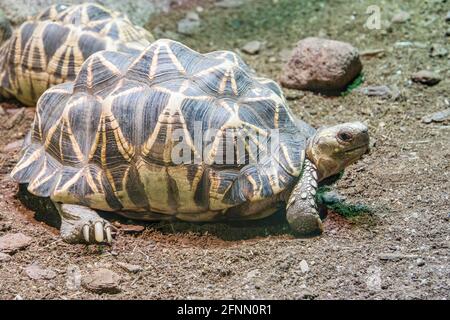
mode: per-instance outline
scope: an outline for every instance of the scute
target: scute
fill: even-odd
[[[43,186],[32,191],[45,190],[57,201],[83,204],[97,209],[113,211],[152,211],[192,219],[197,212],[199,219],[223,216],[229,208],[277,196],[293,184],[301,169],[308,135],[297,127],[297,121],[288,107],[277,84],[272,81],[257,77],[233,52],[219,52],[202,55],[177,42],[169,40],[158,40],[147,48],[138,56],[106,51],[95,53],[84,62],[73,85],[58,85],[48,90],[39,101],[31,137],[25,146],[22,158],[12,173],[13,179]],[[44,177],[50,175],[43,167],[51,159],[52,176],[58,177],[56,182],[43,185]],[[180,163],[174,157],[177,153],[191,160]],[[203,135],[208,131],[212,132],[209,140]],[[225,141],[230,141],[231,149],[226,148]],[[34,171],[42,173],[34,180]],[[270,143],[265,148],[263,141]]]

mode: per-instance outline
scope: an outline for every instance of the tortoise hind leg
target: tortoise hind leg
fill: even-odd
[[[108,243],[112,243],[112,238],[111,231],[113,227],[110,223],[99,216],[96,211],[84,206],[68,204],[55,203],[55,206],[58,210],[61,217],[61,226],[60,233],[63,240],[69,243],[86,243],[90,244],[107,242]]]
[[[315,199],[315,196],[317,188],[317,169],[313,163],[307,159],[305,159],[305,163],[301,178],[293,190],[287,203],[286,212],[286,217],[291,227],[296,233],[297,235],[305,237],[320,235],[323,231],[322,222],[320,218]]]

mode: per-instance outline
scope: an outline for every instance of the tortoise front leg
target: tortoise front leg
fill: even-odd
[[[110,223],[99,216],[96,211],[84,206],[77,205],[54,203],[59,212],[61,217],[61,226],[60,233],[63,240],[69,243],[86,243],[90,244],[107,242],[108,243],[112,243],[112,238],[111,231],[113,227]]]
[[[318,184],[317,183],[317,169],[313,163],[310,160],[306,159],[301,177],[297,184],[294,188],[288,200],[286,208],[286,217],[291,227],[296,233],[297,235],[305,237],[319,235],[323,232],[322,222],[319,215],[315,198]]]

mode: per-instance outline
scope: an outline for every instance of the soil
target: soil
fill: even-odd
[[[298,40],[308,36],[320,36],[349,42],[361,50],[384,49],[379,55],[363,58],[364,85],[386,85],[397,89],[399,97],[389,99],[365,96],[354,90],[338,97],[326,97],[313,93],[285,90],[290,105],[297,115],[316,127],[356,120],[367,122],[374,143],[369,154],[346,170],[344,176],[332,186],[350,204],[367,206],[371,211],[348,216],[329,211],[323,236],[309,239],[295,239],[280,214],[260,222],[221,224],[159,223],[132,222],[137,228],[126,227],[130,222],[108,215],[122,227],[113,246],[68,245],[61,240],[50,216],[27,209],[17,196],[18,186],[7,176],[19,157],[11,144],[23,138],[30,126],[34,110],[11,102],[1,102],[0,130],[0,236],[18,231],[33,238],[29,247],[14,254],[10,261],[0,262],[0,299],[170,299],[190,298],[357,299],[450,299],[450,127],[448,122],[424,124],[421,120],[423,116],[449,107],[449,57],[429,57],[432,43],[448,47],[445,1],[380,1],[382,25],[378,31],[364,28],[367,7],[375,1],[316,1],[263,0],[247,2],[239,8],[229,9],[215,8],[210,1],[195,1],[193,7],[185,2],[182,7],[152,19],[146,26],[159,37],[175,34],[176,23],[187,11],[200,5],[201,29],[191,37],[177,36],[179,40],[202,52],[220,49],[239,50],[248,40],[264,41],[264,49],[257,55],[243,55],[244,59],[261,75],[276,79],[284,63],[280,53],[293,48]],[[70,285],[73,274],[85,275],[99,268],[109,268],[120,276],[120,293],[95,293],[77,285]],[[438,84],[431,87],[411,82],[411,74],[423,69],[434,71],[444,79]],[[31,279],[24,269],[34,263],[57,274],[51,279]],[[390,24],[391,16],[400,9],[410,12],[412,18],[404,23]],[[143,271],[130,274],[117,264],[126,263],[142,266]]]

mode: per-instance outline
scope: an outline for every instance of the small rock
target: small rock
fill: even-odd
[[[400,261],[402,258],[402,256],[398,254],[392,253],[383,253],[379,255],[379,259],[385,261]]]
[[[446,57],[448,53],[448,51],[443,45],[437,44],[433,44],[430,49],[430,57],[437,57],[439,58]]]
[[[425,261],[421,258],[418,258],[416,261],[416,265],[420,267],[425,265]]]
[[[41,268],[38,264],[31,264],[31,265],[25,268],[25,272],[31,279],[36,280],[48,280],[52,279],[56,277],[56,273],[53,271],[49,269],[45,269]]]
[[[253,55],[259,53],[262,47],[262,43],[259,41],[258,41],[254,40],[256,41],[251,41],[245,44],[241,49],[243,52],[248,54]]]
[[[139,233],[144,231],[145,229],[145,227],[140,225],[130,224],[122,224],[118,222],[114,222],[113,224],[123,232],[128,233]]]
[[[22,296],[18,294],[14,297],[14,300],[24,300]]]
[[[422,70],[413,74],[412,74],[411,78],[413,82],[424,84],[430,86],[435,85],[441,81],[441,80],[440,76],[433,72],[426,70]]]
[[[311,37],[300,41],[295,48],[289,61],[284,67],[283,71],[280,77],[280,81],[283,86],[288,88],[324,92],[330,92],[334,93],[343,90],[349,83],[355,79],[362,69],[362,65],[359,56],[358,50],[349,44],[344,42]]]
[[[116,264],[125,270],[131,273],[137,273],[142,271],[144,269],[141,266],[137,265],[120,262],[119,262]]]
[[[0,238],[0,252],[9,253],[14,253],[17,251],[25,248],[31,244],[32,240],[31,238],[21,233],[14,233],[12,234],[7,234],[1,237]]]
[[[410,19],[410,15],[408,12],[404,11],[399,11],[392,17],[391,22],[394,23],[404,23]]]
[[[446,38],[447,37],[450,37],[450,28],[448,28],[445,33]]]
[[[88,290],[99,293],[119,293],[121,290],[119,286],[120,280],[120,276],[108,269],[100,268],[92,272],[82,278],[82,286]]]
[[[236,8],[241,6],[245,3],[244,2],[243,0],[220,0],[215,3],[215,6],[221,8]]]
[[[339,203],[340,203],[346,200],[346,197],[339,194],[335,191],[326,191],[328,192],[324,192],[321,196],[322,203],[328,205]]]
[[[310,271],[308,264],[305,260],[301,260],[300,264],[300,268],[303,273],[306,273]]]
[[[3,116],[7,114],[7,113],[1,105],[0,107],[0,116]]]
[[[450,122],[450,108],[430,114],[423,117],[422,120],[423,123],[439,122],[443,122],[449,120]]]
[[[360,51],[360,56],[365,58],[368,57],[380,56],[380,55],[384,54],[385,50],[383,49],[368,49],[361,52]]]
[[[407,255],[396,253],[383,253],[379,255],[379,259],[385,261],[392,261],[394,262],[399,261],[403,259],[407,259],[416,258],[418,257],[415,255]]]
[[[448,11],[445,19],[446,22],[450,22],[450,11]]]
[[[296,90],[285,89],[285,96],[287,100],[297,100],[303,97],[304,95],[304,93],[300,91]]]
[[[188,35],[192,35],[198,32],[199,28],[201,24],[199,15],[195,12],[193,11],[187,13],[185,18],[177,22],[177,32],[181,34]]]
[[[23,144],[24,140],[22,139],[11,142],[4,147],[2,148],[2,152],[6,153],[11,152],[13,152],[19,150]]]
[[[357,92],[370,97],[379,97],[385,99],[392,97],[392,92],[390,88],[388,86],[384,85],[379,85],[381,86],[369,86],[363,87],[357,90]]]
[[[5,253],[0,252],[0,262],[7,262],[11,260],[11,256]]]

